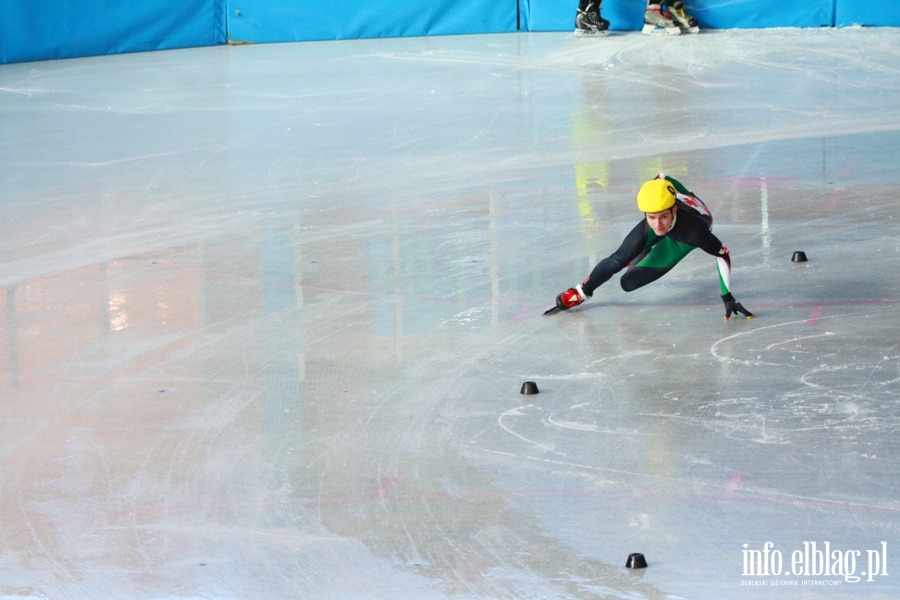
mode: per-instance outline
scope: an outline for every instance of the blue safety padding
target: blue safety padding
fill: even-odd
[[[701,28],[716,29],[745,29],[782,27],[807,28],[830,26],[833,22],[833,0],[744,0],[731,4],[724,4],[716,0],[705,0],[694,2],[688,0],[685,5],[692,7],[689,11],[700,22]]]
[[[1,0],[0,5],[0,63],[5,63],[213,45],[225,42],[225,0]]]
[[[230,40],[245,42],[269,42],[463,34],[517,32],[517,0],[337,0],[296,1],[282,0],[228,0],[228,35]]]
[[[897,8],[896,2],[885,0],[836,0],[835,13],[835,25],[840,27],[857,25],[878,26],[900,26],[900,12]]]

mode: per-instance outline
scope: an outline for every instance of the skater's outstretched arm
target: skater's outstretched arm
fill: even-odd
[[[752,318],[755,316],[744,308],[741,303],[736,301],[731,292],[731,262],[729,250],[710,232],[708,237],[704,244],[700,246],[706,252],[716,257],[717,267],[722,298],[726,311],[725,320],[729,320],[732,314],[742,314],[748,318]]]

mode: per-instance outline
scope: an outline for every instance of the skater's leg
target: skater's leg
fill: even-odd
[[[667,237],[643,253],[633,261],[620,281],[623,290],[629,292],[644,286],[657,280],[667,273],[683,258],[695,248],[673,240]]]
[[[602,18],[600,14],[600,6],[603,0],[579,0],[579,3],[576,16],[574,36],[579,37],[587,37],[605,35],[608,33],[609,25],[609,21]]]
[[[671,17],[668,12],[663,11],[659,0],[650,0],[644,15],[644,25],[641,33],[650,35],[655,34],[679,35],[681,30]]]
[[[617,273],[631,264],[635,263],[642,252],[646,252],[652,244],[652,239],[656,239],[648,227],[646,221],[642,220],[628,234],[615,252],[595,265],[588,277],[582,283],[582,290],[587,297],[591,297],[595,290]]]
[[[699,33],[700,29],[698,20],[687,13],[683,0],[676,0],[668,5],[670,14],[673,20],[680,28],[684,32],[695,33]]]

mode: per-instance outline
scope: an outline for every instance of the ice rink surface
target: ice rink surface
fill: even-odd
[[[896,29],[718,31],[671,39],[624,34],[578,41],[569,32],[395,39],[207,48],[1,66],[0,88],[0,599],[553,599],[896,598],[900,592],[900,204],[900,46]],[[695,251],[659,282],[626,295],[614,277],[580,308],[543,317],[559,292],[581,281],[641,217],[633,201],[638,186],[661,170],[681,180],[712,208],[716,232],[733,253],[733,293],[757,318],[724,320],[713,257]],[[648,568],[626,570],[626,557],[643,552]],[[535,381],[539,395],[519,394],[524,381]]]

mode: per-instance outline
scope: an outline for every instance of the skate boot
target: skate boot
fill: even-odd
[[[570,288],[558,296],[556,300],[556,307],[560,310],[567,310],[583,303],[588,297],[584,292],[581,283],[574,288]]]
[[[673,20],[684,33],[693,33],[695,34],[700,32],[699,24],[697,19],[687,13],[682,0],[677,0],[670,5],[670,14]]]
[[[575,28],[574,33],[575,37],[591,37],[604,35],[608,35],[609,21],[604,19],[600,15],[599,7],[595,9],[595,5],[591,2],[585,10],[578,9],[575,24]]]
[[[641,33],[650,35],[657,34],[679,35],[681,31],[680,27],[674,22],[668,12],[663,11],[659,4],[649,4],[644,16],[644,25]]]

